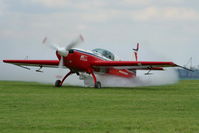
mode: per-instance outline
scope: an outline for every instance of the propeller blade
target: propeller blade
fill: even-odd
[[[59,62],[58,68],[63,68],[64,64],[63,57],[62,55],[61,58]]]
[[[64,66],[64,59],[62,55],[61,58],[59,62],[58,69],[58,73],[56,77],[58,80],[61,80],[63,76],[62,70]]]
[[[43,41],[42,42],[44,45],[47,41],[47,37],[44,37]]]
[[[52,49],[57,50],[59,49],[59,46],[57,44],[53,44],[49,41],[47,37],[45,37],[42,42],[42,43],[46,45]]]
[[[76,46],[80,43],[84,41],[83,36],[82,35],[78,35],[80,36],[75,40],[70,43],[66,48],[66,50],[68,50],[75,47]]]

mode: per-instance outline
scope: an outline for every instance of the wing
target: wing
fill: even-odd
[[[93,62],[91,66],[94,68],[109,68],[113,67],[118,69],[122,69],[137,70],[164,70],[163,67],[175,67],[179,66],[172,62],[163,62],[147,61],[95,61],[97,62]]]
[[[10,63],[24,68],[29,69],[29,68],[23,66],[31,66],[42,67],[46,67],[57,68],[59,63],[59,60],[3,60],[3,62],[8,63]]]

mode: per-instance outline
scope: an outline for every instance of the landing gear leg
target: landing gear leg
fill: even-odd
[[[69,75],[73,74],[73,72],[71,70],[70,72],[66,74],[64,78],[63,77],[62,81],[60,80],[56,80],[55,85],[55,87],[61,87],[64,81]]]
[[[92,77],[93,77],[94,83],[94,87],[97,88],[101,88],[101,84],[99,80],[98,82],[95,75],[92,71],[91,73]]]

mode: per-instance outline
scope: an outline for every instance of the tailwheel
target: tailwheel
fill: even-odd
[[[96,82],[94,87],[97,88],[101,88],[101,83],[98,81]]]
[[[56,80],[55,85],[55,87],[61,87],[61,80]]]

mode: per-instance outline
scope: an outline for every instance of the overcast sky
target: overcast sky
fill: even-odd
[[[78,47],[85,49],[104,48],[109,50],[124,60],[132,60],[132,49],[138,41],[141,45],[139,56],[140,60],[154,60],[172,61],[178,64],[182,65],[186,64],[189,58],[193,56],[193,64],[198,66],[199,62],[199,0],[113,0],[0,0],[0,60],[7,59],[24,59],[27,55],[29,59],[56,59],[55,52],[49,49],[41,44],[42,39],[47,35],[54,42],[58,43],[63,46],[68,43],[81,33],[84,36],[85,42]],[[24,72],[26,70],[7,64],[0,63],[0,79],[9,79],[12,74],[13,79],[18,78],[18,73],[23,73],[26,78],[30,73]],[[35,76],[32,72],[31,75]]]

